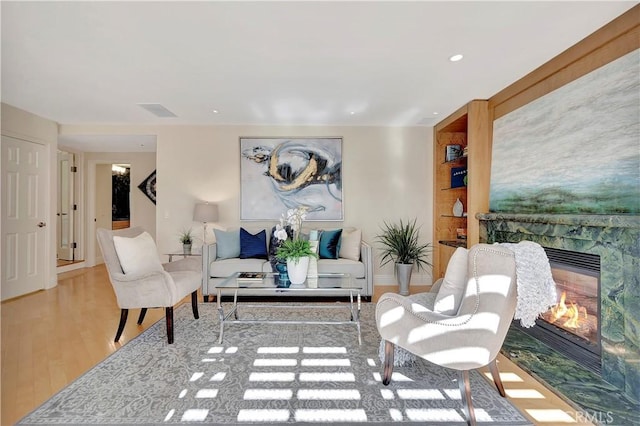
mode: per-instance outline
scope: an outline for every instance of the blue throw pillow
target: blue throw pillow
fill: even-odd
[[[238,230],[229,231],[225,231],[214,229],[217,247],[216,250],[216,258],[221,259],[238,258],[240,255],[240,235]]]
[[[250,233],[243,228],[240,228],[240,258],[244,259],[247,258],[255,258],[266,259],[268,258],[266,241],[266,231],[263,230],[254,235]]]
[[[338,259],[342,229],[337,229],[339,230],[322,231],[319,242],[319,257],[322,259]]]

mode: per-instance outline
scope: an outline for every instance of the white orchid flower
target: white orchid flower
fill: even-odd
[[[274,233],[274,235],[278,240],[283,241],[287,239],[288,238],[288,234],[287,233],[285,228],[279,224],[277,225],[276,226],[276,230]]]

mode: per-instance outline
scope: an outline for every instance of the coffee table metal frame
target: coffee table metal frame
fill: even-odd
[[[307,280],[303,285],[292,285],[288,287],[277,287],[278,273],[266,273],[265,278],[245,280],[238,278],[241,272],[236,272],[215,287],[217,291],[217,306],[220,322],[219,345],[223,340],[225,323],[259,323],[282,324],[352,324],[357,327],[358,343],[361,344],[361,328],[360,324],[361,294],[362,287],[348,274],[318,274],[317,279]],[[253,319],[241,319],[238,315],[238,296],[249,290],[254,298],[258,294],[266,296],[281,296],[286,297],[286,293],[295,293],[295,296],[305,295],[312,296],[321,296],[328,293],[332,295],[339,293],[349,297],[350,321],[334,321]],[[231,309],[225,314],[221,301],[224,290],[233,290],[233,301]],[[312,304],[304,306],[325,309],[345,309],[345,304]],[[324,286],[328,280],[340,280],[341,284],[347,281],[348,286],[330,287],[309,286],[309,282]],[[269,303],[256,304],[249,303],[242,303],[242,307],[257,308],[269,308]],[[300,309],[300,305],[289,306],[285,305],[278,305],[278,309]],[[229,319],[233,315],[234,319]]]

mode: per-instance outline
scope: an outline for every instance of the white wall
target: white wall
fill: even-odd
[[[240,223],[240,167],[239,136],[283,137],[338,136],[343,138],[343,189],[345,222],[314,222],[313,226],[331,228],[354,226],[363,229],[363,239],[373,243],[383,221],[395,221],[416,218],[421,228],[421,239],[426,242],[432,241],[432,129],[425,127],[337,127],[227,126],[82,126],[62,125],[60,134],[157,134],[157,183],[156,238],[161,254],[180,250],[178,235],[183,228],[192,227],[196,236],[201,235],[202,225],[192,221],[193,209],[197,201],[209,201],[219,204],[220,221],[212,226],[223,228],[237,227],[241,225],[270,227],[275,223]],[[392,266],[378,267],[379,259],[376,253],[374,284],[395,284]],[[414,272],[412,283],[417,284],[431,284],[430,272],[418,274]],[[140,183],[132,179],[132,186]]]
[[[56,269],[56,216],[57,202],[56,198],[57,192],[57,141],[58,127],[57,123],[38,116],[29,112],[16,108],[2,102],[1,107],[1,131],[3,135],[38,143],[44,145],[47,149],[51,178],[45,188],[49,192],[44,209],[46,216],[45,220],[48,225],[46,229],[47,248],[45,254],[47,260],[45,274],[45,288],[50,288],[55,286],[57,282]]]

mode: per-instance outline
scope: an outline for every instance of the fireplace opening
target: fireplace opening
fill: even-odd
[[[600,256],[591,254],[544,247],[545,251],[549,260],[558,298],[556,305],[540,316],[534,327],[521,329],[554,349],[598,374],[601,372],[600,306]]]

